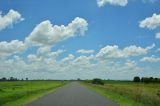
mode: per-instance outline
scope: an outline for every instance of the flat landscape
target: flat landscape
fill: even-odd
[[[35,101],[28,105],[29,106],[118,106],[118,105],[110,100],[105,98],[94,91],[90,90],[86,87],[77,82],[72,82],[59,89],[55,92],[50,94]]]
[[[0,106],[160,106],[160,0],[0,0]]]
[[[1,81],[0,84],[0,106],[25,106],[23,105],[32,106],[67,106],[65,105],[74,106],[119,106],[160,106],[160,84],[158,83],[150,83],[146,84],[141,82],[137,83],[130,81],[118,81],[106,80],[104,81],[104,85],[94,84],[89,81],[84,80],[82,81],[78,81],[74,82],[70,81]]]
[[[47,94],[54,91],[56,89],[64,85],[67,82],[57,81],[2,81],[4,82],[0,82],[0,106],[21,106],[26,104],[32,101],[37,99],[38,98]]]
[[[90,88],[90,89],[94,90],[100,94],[112,100],[117,103],[121,106],[160,106],[160,84],[152,83],[148,84],[142,83],[137,83],[130,81],[105,81],[105,84],[103,85],[97,85],[86,82],[82,84],[84,84]]]

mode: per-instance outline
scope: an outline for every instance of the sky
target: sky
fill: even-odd
[[[147,77],[160,77],[160,4],[160,0],[37,0],[30,1],[24,0],[0,0],[0,77],[11,77],[35,79],[75,79],[79,78],[84,79],[100,78],[105,79],[128,80],[132,80],[134,76]]]

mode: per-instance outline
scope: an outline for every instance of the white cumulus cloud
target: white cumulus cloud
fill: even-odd
[[[21,41],[17,40],[11,40],[13,41],[9,42],[4,41],[0,42],[0,57],[13,55],[14,54],[19,53],[25,50],[26,48],[25,44]]]
[[[114,78],[123,78],[126,74],[131,76],[132,77],[133,77],[135,73],[139,73],[144,70],[143,69],[143,68],[137,66],[137,65],[136,61],[132,60],[125,59],[124,61],[120,61],[119,59],[108,60],[104,61],[100,59],[96,59],[97,57],[93,55],[86,56],[82,55],[78,56],[72,54],[68,54],[68,56],[59,59],[60,55],[64,52],[64,50],[50,51],[50,49],[46,47],[40,47],[37,52],[37,54],[32,54],[28,55],[26,59],[21,58],[23,57],[15,56],[11,57],[13,58],[5,59],[0,59],[0,77],[9,76],[7,77],[14,76],[20,78],[26,77],[38,79],[37,78],[41,79],[44,78],[51,78],[51,79],[55,78],[59,79],[64,78],[70,79],[71,78],[85,78],[83,79],[90,78],[98,77],[103,78],[110,78],[111,75]],[[150,45],[147,49],[148,49],[152,48],[151,47]],[[118,50],[122,51],[125,49],[120,49]]]
[[[69,54],[68,56],[61,60],[64,62],[67,62],[74,59],[76,57],[72,54]]]
[[[77,51],[77,53],[86,54],[91,54],[95,52],[95,50],[89,50],[81,49]]]
[[[150,56],[152,57],[144,57],[139,61],[146,62],[160,62],[160,58],[158,57]]]
[[[22,18],[21,14],[19,12],[12,9],[10,10],[9,11],[6,15],[2,15],[2,12],[0,12],[0,31],[8,27],[8,26],[12,26],[12,25],[21,21],[25,19],[23,18]]]
[[[125,49],[120,49],[117,45],[111,46],[107,46],[101,49],[97,55],[95,56],[98,58],[104,59],[109,58],[126,58],[132,56],[136,56],[145,54],[149,53],[147,52],[154,47],[155,47],[155,44],[152,44],[152,45],[145,48],[140,47],[133,45],[123,48]]]
[[[160,14],[155,14],[155,13],[150,17],[148,17],[141,21],[140,20],[139,27],[143,28],[147,28],[152,30],[155,29],[160,26]]]
[[[157,47],[156,52],[160,52],[160,48],[158,48]]]
[[[42,22],[36,26],[30,34],[29,37],[26,38],[26,43],[28,44],[32,43],[32,45],[41,46],[48,45],[52,46],[59,42],[60,42],[67,39],[71,37],[73,37],[77,35],[84,35],[85,31],[89,28],[87,28],[88,24],[86,20],[82,18],[76,17],[73,21],[66,26],[62,25],[61,26],[50,24],[52,23],[48,20]]]
[[[158,39],[160,39],[160,32],[156,33],[156,34],[155,38]]]
[[[128,0],[97,0],[97,3],[98,7],[102,7],[107,3],[111,5],[120,6],[126,6],[128,4]]]

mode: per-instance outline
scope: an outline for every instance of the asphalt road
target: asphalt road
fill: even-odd
[[[29,106],[118,106],[117,104],[109,100],[102,96],[101,96],[95,92],[90,90],[86,87],[82,85],[77,82],[72,82],[59,89],[57,91],[50,94],[41,98],[36,101],[35,101],[28,105]]]

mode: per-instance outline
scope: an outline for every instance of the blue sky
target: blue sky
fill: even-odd
[[[15,1],[7,0],[0,0],[0,9],[1,13],[0,22],[0,77],[7,77],[12,76],[20,78],[24,77],[28,77],[31,79],[37,78],[60,79],[71,79],[78,78],[87,79],[97,77],[108,79],[131,79],[135,76],[147,76],[160,77],[160,27],[160,6],[159,8],[160,1],[156,0],[102,0],[51,0],[29,1],[19,0]],[[57,30],[54,26],[59,26]]]

